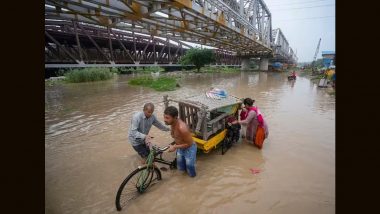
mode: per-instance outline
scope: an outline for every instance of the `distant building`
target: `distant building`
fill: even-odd
[[[322,51],[323,65],[328,68],[329,67],[335,65],[335,51]]]

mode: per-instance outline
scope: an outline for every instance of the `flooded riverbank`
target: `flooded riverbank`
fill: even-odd
[[[156,104],[155,114],[163,120],[163,108],[162,97],[166,94],[173,98],[183,98],[204,92],[211,87],[224,88],[232,95],[253,98],[268,122],[270,133],[262,151],[246,143],[232,147],[223,157],[219,151],[199,155],[197,161],[197,177],[192,179],[175,171],[163,172],[163,180],[136,201],[122,213],[254,213],[335,213],[335,96],[329,94],[327,89],[322,89],[305,77],[300,77],[295,81],[288,81],[286,73],[243,72],[232,74],[211,74],[189,75],[180,78],[180,88],[175,91],[159,92],[138,86],[131,86],[126,83],[133,75],[122,75],[114,79],[101,82],[53,85],[45,88],[45,213],[117,213],[114,202],[117,189],[122,181],[138,164],[139,158],[128,142],[127,134],[133,112],[142,110],[143,103],[150,101]],[[153,127],[151,131],[156,144],[165,145],[172,140],[170,135]],[[250,172],[249,168],[258,168],[262,172],[254,175]],[[170,158],[174,154],[165,154]]]

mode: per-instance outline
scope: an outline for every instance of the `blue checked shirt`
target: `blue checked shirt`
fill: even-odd
[[[128,135],[129,142],[134,146],[140,145],[145,143],[145,138],[146,136],[149,132],[152,125],[156,126],[159,129],[163,131],[170,131],[170,129],[166,126],[162,124],[159,120],[158,121],[156,117],[153,113],[149,118],[146,118],[144,112],[138,112],[133,115]]]

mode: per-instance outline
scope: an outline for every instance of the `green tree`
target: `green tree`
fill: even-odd
[[[196,48],[192,48],[188,50],[187,50],[186,54],[181,58],[180,63],[184,65],[194,64],[197,69],[197,72],[199,72],[201,67],[202,67],[207,64],[211,63],[215,61],[215,57],[213,51],[209,49],[202,49]]]

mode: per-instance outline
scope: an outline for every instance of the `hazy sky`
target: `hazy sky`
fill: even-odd
[[[280,28],[289,42],[290,47],[295,51],[297,50],[298,62],[303,62],[312,61],[317,47],[319,38],[321,38],[321,42],[317,58],[321,58],[321,51],[335,51],[335,0],[264,0],[272,15],[272,29]]]

